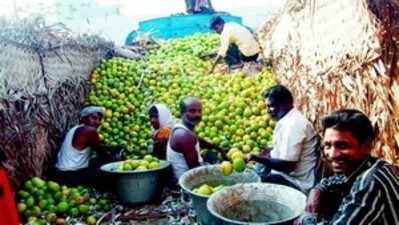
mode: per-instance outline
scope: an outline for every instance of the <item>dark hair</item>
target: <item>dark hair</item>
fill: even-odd
[[[220,24],[224,24],[226,22],[222,19],[223,18],[219,16],[215,16],[211,18],[209,24],[210,29],[214,29],[215,26]]]
[[[200,100],[196,97],[192,96],[188,96],[184,97],[180,102],[179,105],[180,113],[181,115],[187,111],[187,105],[193,101],[198,101]]]
[[[148,113],[151,117],[152,116],[155,115],[159,113],[157,107],[154,105],[150,107]]]
[[[373,127],[370,120],[365,114],[358,110],[354,109],[343,109],[332,113],[322,119],[322,129],[324,134],[326,129],[330,128],[338,130],[347,131],[351,132],[357,140],[359,144],[363,144],[368,143],[372,144],[377,132]]]
[[[179,104],[180,114],[182,114],[186,112],[187,108],[187,102],[186,104],[187,97],[186,97],[182,99]]]
[[[293,105],[293,97],[291,93],[285,86],[281,85],[275,85],[266,90],[265,89],[264,95],[263,93],[264,98],[272,99],[281,104]]]

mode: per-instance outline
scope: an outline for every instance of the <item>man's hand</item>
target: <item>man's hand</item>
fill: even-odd
[[[123,148],[118,151],[117,150],[115,154],[115,158],[118,162],[119,161],[123,160],[124,150]]]
[[[219,55],[217,55],[212,65],[211,69],[209,73],[213,73],[214,70],[217,64],[221,58],[221,56]]]
[[[127,147],[123,145],[104,145],[102,144],[98,147],[101,149],[97,151],[97,153],[100,157],[108,159],[113,161],[118,160],[122,160],[123,156],[124,149],[127,149]]]
[[[311,190],[308,196],[307,203],[305,210],[305,211],[309,213],[316,214],[320,212],[320,202],[322,194],[322,190],[316,187]]]
[[[305,213],[299,217],[299,218],[294,221],[294,225],[316,225],[317,223],[317,216],[320,211],[320,200],[322,195],[322,191],[320,188],[314,187],[310,192],[308,196],[306,208],[305,206]]]
[[[227,159],[227,157],[228,159],[227,154],[229,150],[221,147],[220,146],[219,150],[218,150],[222,158],[223,159]]]
[[[253,155],[251,154],[247,154],[245,157],[245,159],[247,162],[252,161],[253,161]]]
[[[264,149],[263,149],[261,153],[258,155],[261,157],[267,158],[271,158],[270,153],[271,153],[271,149],[267,148],[266,148]]]
[[[211,70],[210,68],[209,74],[212,74],[213,73],[216,66],[216,62],[215,61],[212,65]]]
[[[247,157],[245,157],[247,161],[258,161],[259,158],[268,159],[272,158],[270,156],[270,151],[266,149],[267,150],[263,150],[259,155],[255,155],[250,153],[245,156]]]
[[[299,217],[299,218],[295,220],[293,224],[296,225],[317,225],[317,214],[313,214],[305,212],[304,214]]]
[[[294,225],[302,225],[302,220],[301,216],[295,220],[293,224]]]

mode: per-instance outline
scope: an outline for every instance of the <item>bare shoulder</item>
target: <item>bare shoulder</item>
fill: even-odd
[[[171,136],[171,140],[170,140],[172,147],[175,147],[183,145],[195,143],[196,139],[191,132],[187,131],[186,129],[180,128],[175,128],[172,132]]]
[[[172,138],[176,138],[187,137],[194,136],[190,133],[192,132],[187,131],[186,129],[180,128],[176,128],[172,130]]]
[[[81,139],[92,139],[97,137],[98,136],[98,132],[97,131],[94,127],[88,126],[84,126],[77,128],[74,135],[74,138]]]
[[[97,131],[94,127],[88,126],[84,126],[77,128],[76,131],[77,132],[81,134],[88,134],[97,133]]]

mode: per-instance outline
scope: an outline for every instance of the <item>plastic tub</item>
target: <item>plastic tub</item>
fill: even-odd
[[[306,196],[301,192],[290,187],[276,184],[266,183],[259,183],[255,184],[238,184],[224,189],[212,195],[207,202],[208,209],[213,215],[221,220],[223,225],[288,225],[288,224],[292,225],[294,220],[303,212],[306,204]]]
[[[197,187],[205,183],[213,185],[218,185],[222,184],[228,186],[240,183],[245,183],[260,182],[261,180],[259,176],[252,170],[247,169],[242,173],[234,173],[229,176],[223,176],[220,171],[220,165],[214,165],[210,166],[204,166],[192,169],[183,174],[179,180],[179,184],[186,193],[188,193],[192,200],[192,206],[195,211],[198,218],[201,223],[205,225],[216,225],[221,224],[222,221],[217,218],[210,213],[207,208],[207,203],[208,197],[202,196],[192,192],[192,189]]]
[[[143,171],[115,171],[119,164],[124,162],[116,162],[107,164],[102,166],[101,170],[108,174],[112,175],[115,179],[115,187],[117,196],[120,201],[124,203],[145,203],[150,201],[158,195],[162,193],[163,188],[165,184],[165,177],[170,166],[169,162],[162,160],[160,168],[147,170]]]

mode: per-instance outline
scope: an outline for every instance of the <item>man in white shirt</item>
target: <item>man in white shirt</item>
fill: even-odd
[[[210,28],[212,29],[220,35],[221,46],[220,47],[216,58],[212,67],[212,71],[221,58],[224,58],[227,65],[231,68],[243,66],[242,65],[243,62],[247,62],[256,61],[258,57],[260,52],[260,48],[252,33],[248,29],[241,25],[233,22],[225,22],[220,16],[216,16],[211,19],[210,24]]]
[[[273,148],[270,153],[262,156],[258,156],[250,155],[248,158],[264,165],[269,171],[262,175],[265,182],[270,182],[282,184],[290,186],[300,190],[306,193],[315,185],[315,170],[318,158],[317,148],[319,145],[319,138],[312,125],[298,110],[293,107],[293,99],[292,95],[288,89],[281,85],[276,85],[267,90],[264,95],[269,112],[273,120],[276,120],[277,122],[273,135]]]

